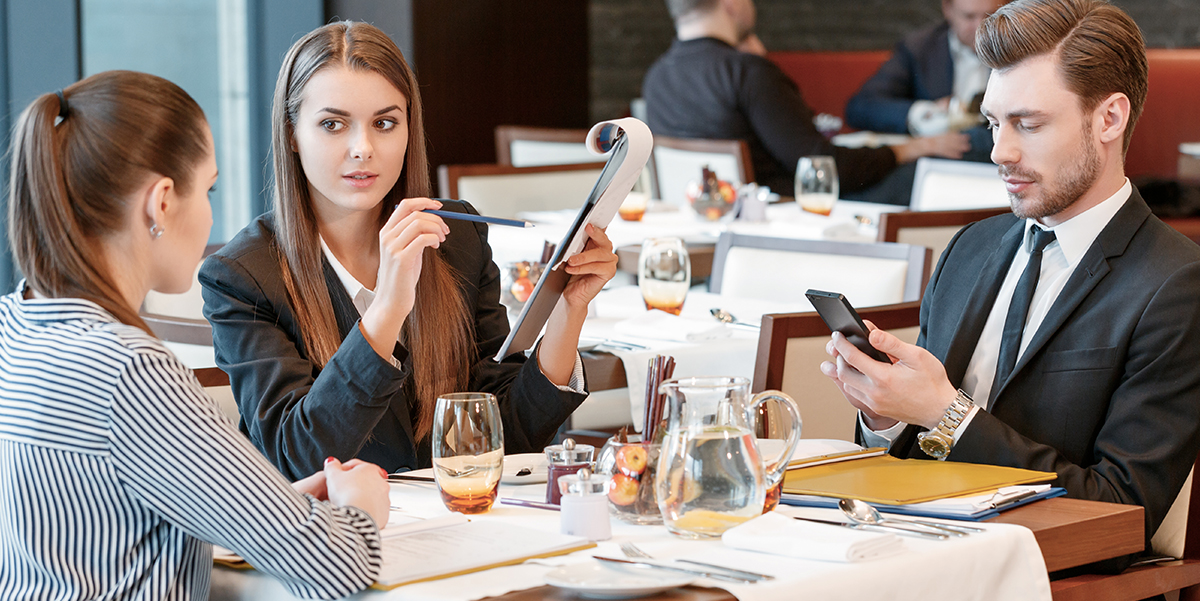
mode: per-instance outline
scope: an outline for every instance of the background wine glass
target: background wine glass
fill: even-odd
[[[808,156],[799,158],[795,176],[795,198],[803,210],[822,215],[829,215],[839,194],[839,183],[834,158],[830,156]]]
[[[489,510],[495,501],[503,469],[503,430],[496,398],[489,393],[452,393],[439,396],[436,402],[432,438],[432,456],[435,478],[444,503],[452,511],[467,514],[483,513]]]
[[[647,309],[658,309],[676,315],[680,315],[690,284],[691,276],[690,259],[683,241],[678,238],[648,238],[643,242],[639,260],[638,283]]]

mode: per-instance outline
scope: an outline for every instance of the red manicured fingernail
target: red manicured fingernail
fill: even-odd
[[[325,463],[327,464],[335,460],[336,459],[332,456],[330,456],[326,458]]]

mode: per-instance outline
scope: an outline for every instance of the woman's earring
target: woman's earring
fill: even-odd
[[[148,229],[153,239],[159,239],[165,233],[165,229],[160,227],[156,222]]]

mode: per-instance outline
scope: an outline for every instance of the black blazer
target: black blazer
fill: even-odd
[[[1162,521],[1186,478],[1200,448],[1200,247],[1154,217],[1136,189],[1087,251],[1007,380],[994,384],[1000,387],[990,410],[978,412],[951,451],[948,460],[1009,466],[1057,472],[1056,485],[1065,487],[1071,497],[1145,506],[1147,542]],[[966,227],[952,240],[927,288],[921,308],[921,329],[918,343],[943,361],[951,384],[960,385],[994,301],[1023,235],[1023,222],[1008,213]],[[910,425],[893,444],[894,455],[928,458],[913,444],[917,429]]]
[[[378,356],[357,327],[359,314],[328,261],[322,262],[343,343],[323,369],[309,360],[282,280],[273,214],[269,213],[249,224],[227,245],[204,262],[200,272],[205,316],[212,323],[216,362],[229,376],[242,419],[239,427],[282,473],[295,480],[319,471],[329,455],[344,461],[357,457],[388,469],[429,467],[432,453],[428,439],[419,445],[413,442],[414,407],[411,397],[411,360],[398,344],[402,370]],[[485,225],[449,219],[450,232],[439,250],[461,278],[461,288],[469,307],[473,307],[477,356],[470,368],[470,389],[497,395],[504,425],[505,451],[511,453],[540,451],[586,395],[561,391],[541,373],[535,361],[518,354],[498,363],[493,360],[509,330],[505,308],[499,304],[500,274],[492,259]],[[445,210],[476,213],[466,202],[444,202]]]
[[[949,25],[944,21],[908,35],[896,45],[892,55],[846,104],[846,121],[851,127],[882,132],[908,133],[907,113],[915,100],[936,100],[952,94],[954,69],[949,47]]]

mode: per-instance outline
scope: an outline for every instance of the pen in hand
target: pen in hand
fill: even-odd
[[[452,219],[521,228],[533,228],[535,224],[524,220],[492,217],[435,209],[424,209],[423,212],[439,216],[445,219]],[[435,198],[431,200],[435,200],[441,202],[452,202],[446,199]],[[398,208],[398,204],[393,208]]]

